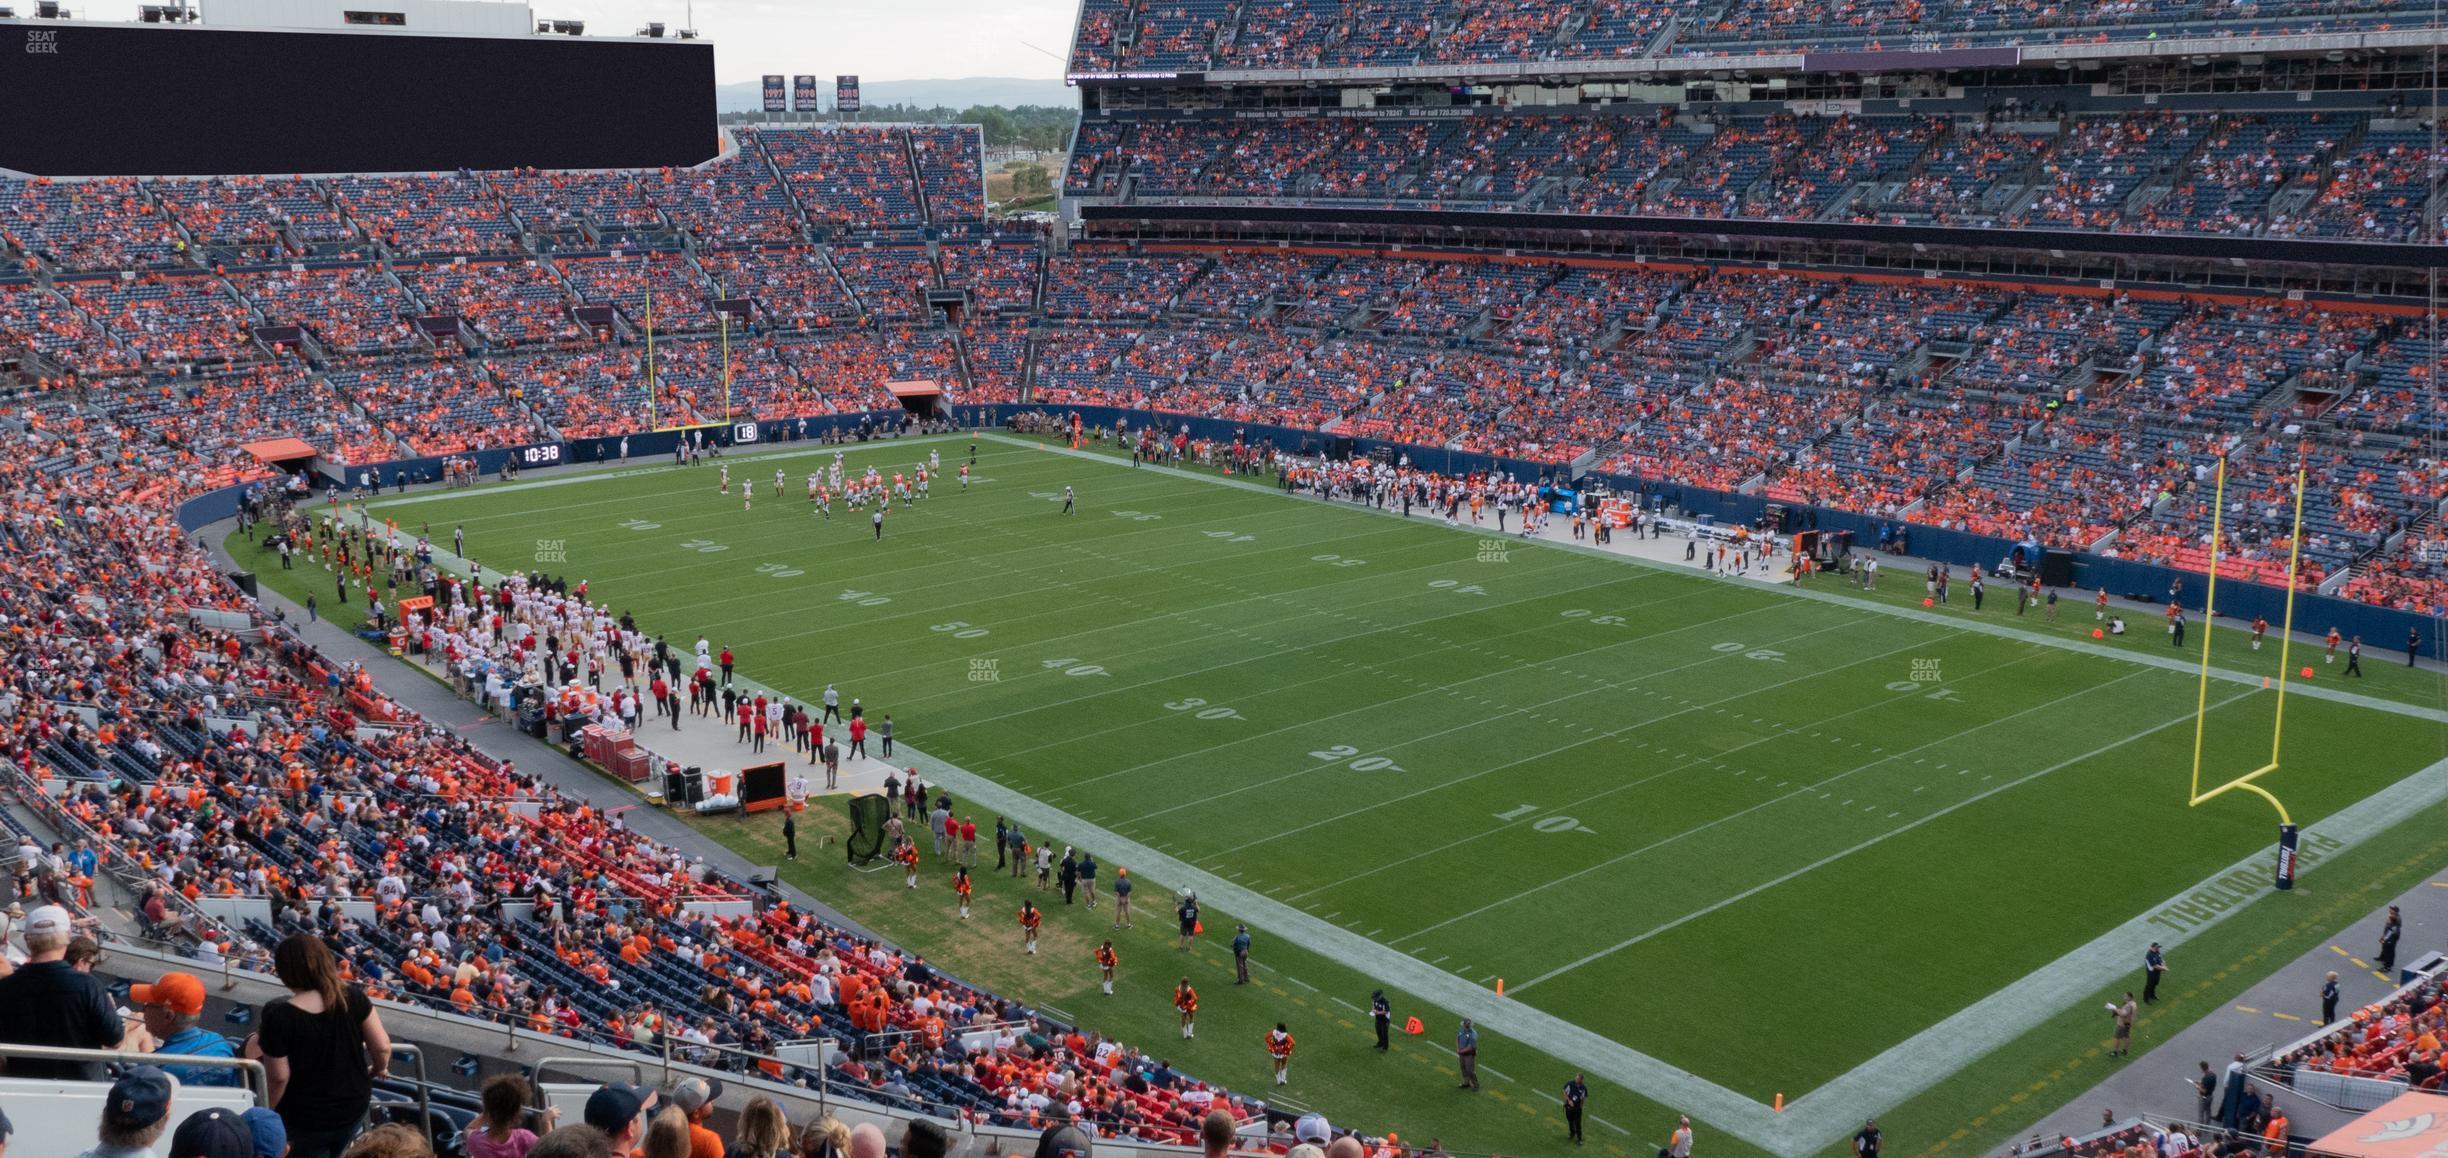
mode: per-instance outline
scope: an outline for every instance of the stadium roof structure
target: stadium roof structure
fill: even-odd
[[[277,463],[317,457],[321,453],[308,443],[297,437],[267,439],[243,444],[240,449],[249,455],[266,463]]]
[[[2448,1096],[2410,1091],[2396,1097],[2311,1144],[2308,1153],[2355,1158],[2411,1158],[2448,1153]]]

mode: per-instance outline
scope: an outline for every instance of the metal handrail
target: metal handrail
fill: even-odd
[[[395,1058],[405,1054],[414,1064],[416,1076],[414,1080],[421,1129],[430,1135],[432,1128],[430,1086],[423,1054],[421,1048],[413,1044],[392,1042],[388,1055]]]
[[[10,1043],[0,1043],[0,1060],[15,1058],[93,1063],[238,1069],[247,1081],[246,1088],[259,1106],[267,1100],[269,1086],[268,1076],[261,1061],[242,1057],[218,1057],[177,1054],[168,1055],[120,1050],[106,1050]]]
[[[570,1055],[557,1055],[538,1058],[531,1068],[531,1083],[541,1085],[547,1069],[557,1066],[566,1070],[585,1068],[626,1068],[638,1084],[643,1084],[645,1061],[629,1058],[599,1058]]]

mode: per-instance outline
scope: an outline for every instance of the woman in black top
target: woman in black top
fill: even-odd
[[[263,1006],[256,1043],[269,1080],[269,1103],[286,1125],[292,1158],[337,1158],[354,1135],[370,1104],[372,1079],[386,1077],[391,1043],[378,1015],[360,986],[343,982],[322,939],[301,933],[282,941],[274,951],[274,971],[291,994]]]

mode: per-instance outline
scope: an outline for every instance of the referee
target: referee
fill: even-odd
[[[1584,1108],[1589,1093],[1583,1074],[1577,1073],[1563,1087],[1562,1102],[1570,1140],[1576,1145],[1584,1144],[1583,1127]]]

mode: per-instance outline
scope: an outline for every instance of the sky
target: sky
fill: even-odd
[[[1059,79],[1078,0],[696,0],[691,16],[689,0],[527,0],[535,19],[583,19],[590,33],[628,34],[654,20],[676,29],[689,19],[716,47],[717,83],[752,81],[766,74],[854,74],[873,81],[978,77]],[[136,3],[73,3],[83,18],[134,20]]]
[[[795,3],[766,0],[696,0],[692,11],[696,28],[716,45],[717,82],[751,81],[765,74],[852,74],[877,81],[985,76],[1058,79],[1077,7],[1076,0],[805,0]],[[676,27],[689,18],[687,0],[531,0],[537,18],[583,19],[590,27],[629,32],[655,19]]]

